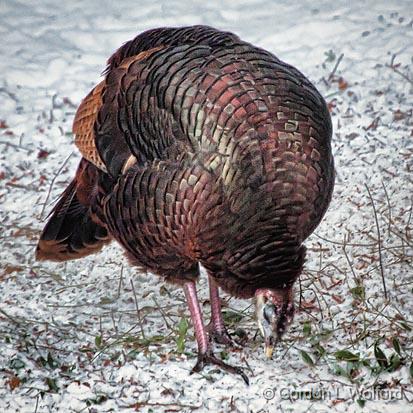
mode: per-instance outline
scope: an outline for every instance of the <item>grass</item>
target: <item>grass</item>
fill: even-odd
[[[301,324],[302,331],[294,330],[292,339],[295,347],[299,347],[302,360],[311,368],[326,364],[333,375],[344,378],[350,383],[358,387],[378,388],[402,386],[406,394],[412,395],[411,386],[413,379],[413,344],[412,339],[413,321],[408,309],[401,310],[405,304],[400,297],[408,297],[413,281],[409,276],[404,284],[397,276],[392,277],[392,272],[401,270],[407,277],[412,260],[412,246],[411,209],[401,214],[393,208],[384,184],[381,190],[377,188],[375,193],[366,187],[367,197],[374,210],[373,225],[361,230],[360,234],[349,232],[343,241],[323,239],[324,247],[320,249],[319,268],[306,271],[301,282],[304,296],[303,300],[307,305],[309,301],[319,308],[319,313],[309,312],[304,305],[303,310],[307,313]],[[328,304],[335,301],[338,305],[343,304],[348,313],[337,320],[328,312]],[[329,262],[330,248],[342,251],[342,259],[333,265]],[[401,383],[399,371],[404,368],[409,371],[410,383]],[[341,286],[340,296],[335,296],[335,287],[337,283]],[[368,243],[356,242],[358,238],[368,239]],[[369,203],[365,202],[362,208],[367,208]],[[334,273],[338,280],[331,277]],[[386,283],[392,286],[386,288]]]

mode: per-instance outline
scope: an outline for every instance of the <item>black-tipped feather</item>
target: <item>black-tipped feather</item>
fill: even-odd
[[[41,235],[36,251],[36,259],[41,260],[63,261],[69,259],[77,259],[96,252],[102,248],[102,246],[110,240],[106,229],[93,221],[90,211],[90,207],[81,203],[79,199],[79,176],[76,176],[63,193],[48,218],[48,221]],[[80,170],[86,161],[82,159]]]

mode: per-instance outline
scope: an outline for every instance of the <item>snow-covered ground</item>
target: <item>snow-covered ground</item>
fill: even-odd
[[[0,9],[0,412],[103,412],[109,411],[182,412],[198,411],[283,412],[411,412],[413,396],[413,232],[413,14],[412,1],[273,1],[267,0],[215,1],[73,1],[69,2],[1,0]],[[60,264],[34,262],[35,243],[51,205],[73,175],[79,156],[72,141],[71,126],[75,110],[82,97],[97,83],[106,59],[117,47],[147,28],[204,23],[236,32],[240,37],[270,50],[308,75],[327,99],[333,118],[337,182],[333,201],[325,219],[307,243],[308,259],[296,296],[300,309],[293,325],[271,362],[265,359],[253,317],[251,303],[226,297],[226,317],[232,333],[247,336],[240,353],[219,346],[216,352],[233,364],[246,367],[252,384],[247,388],[241,379],[207,367],[202,374],[188,375],[197,358],[192,328],[187,329],[188,314],[181,291],[163,283],[151,274],[139,274],[128,266],[119,247],[111,245],[97,255],[79,261]],[[205,278],[199,285],[201,297],[206,300]]]

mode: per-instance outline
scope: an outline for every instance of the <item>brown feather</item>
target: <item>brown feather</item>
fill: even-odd
[[[103,103],[103,95],[107,87],[106,80],[104,80],[94,87],[82,101],[77,110],[74,120],[72,129],[75,136],[75,143],[83,157],[105,172],[107,171],[106,166],[99,154],[95,141],[96,138],[94,128],[97,117]],[[131,64],[141,61],[162,48],[161,46],[145,51],[133,56],[124,58],[119,65],[119,69],[124,70],[128,70]],[[127,159],[128,165],[123,168],[128,168],[132,161],[131,156]]]
[[[94,124],[98,113],[102,105],[102,97],[105,87],[105,81],[102,81],[83,99],[76,113],[72,129],[75,136],[75,143],[84,158],[88,160],[96,166],[106,172],[106,168],[100,157],[95,144]]]
[[[158,46],[141,52],[136,55],[128,57],[125,57],[120,63],[118,67],[118,68],[123,69],[128,69],[131,64],[137,62],[142,61],[156,52],[163,49],[165,47],[163,46]]]

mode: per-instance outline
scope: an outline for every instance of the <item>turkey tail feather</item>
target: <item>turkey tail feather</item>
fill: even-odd
[[[87,168],[96,168],[83,159],[79,167],[77,175],[62,194],[58,202],[49,216],[48,221],[40,237],[36,251],[36,260],[64,261],[80,258],[98,252],[110,239],[106,229],[92,220],[92,216],[90,210],[90,206],[86,203],[88,200],[84,193],[85,189],[90,191],[90,186],[85,187],[84,183]]]

